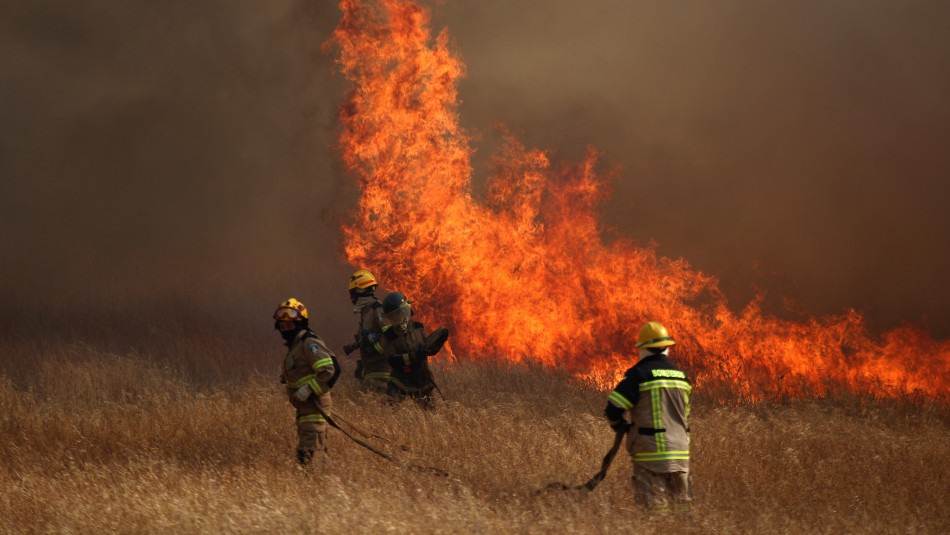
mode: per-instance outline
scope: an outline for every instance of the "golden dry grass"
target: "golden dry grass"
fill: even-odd
[[[446,470],[448,477],[407,470],[377,457],[330,429],[331,466],[302,470],[295,465],[292,411],[274,377],[244,368],[244,377],[209,380],[209,370],[196,373],[180,363],[222,345],[206,337],[204,343],[179,343],[177,360],[80,344],[45,344],[6,340],[0,347],[4,364],[0,387],[0,533],[550,533],[950,533],[948,467],[950,463],[950,420],[946,405],[849,399],[715,404],[700,388],[694,395],[693,433],[694,513],[685,517],[649,518],[632,506],[629,459],[620,454],[605,481],[592,494],[573,491],[535,492],[551,482],[582,483],[596,471],[613,435],[600,417],[605,394],[543,369],[459,364],[440,366],[435,370],[449,401],[430,414],[409,403],[394,407],[357,391],[352,377],[344,375],[334,392],[335,411],[348,420],[389,439],[372,441],[407,462]],[[281,349],[275,340],[269,357],[279,361]]]

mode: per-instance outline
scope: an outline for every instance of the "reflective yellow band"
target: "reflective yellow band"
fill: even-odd
[[[373,346],[380,355],[383,351],[383,349],[380,343],[378,342],[377,342],[373,344]]]
[[[634,453],[633,458],[633,462],[665,461],[668,460],[689,460],[689,450],[684,451],[649,452]]]
[[[310,374],[303,377],[296,381],[292,382],[288,382],[287,385],[289,388],[298,389],[306,384],[310,384],[311,380],[316,380],[317,377],[316,374]]]
[[[324,392],[317,380],[316,376],[312,376],[313,378],[308,382],[314,394],[318,396]]]
[[[325,423],[325,420],[323,416],[319,414],[313,414],[311,415],[302,416],[297,419],[297,425],[311,423]]]
[[[649,391],[651,396],[652,412],[653,425],[654,429],[659,429],[663,428],[662,411],[661,393],[664,389],[656,388]],[[666,452],[667,448],[665,436],[665,433],[659,433],[654,436],[656,444],[656,452]]]
[[[390,378],[390,372],[371,372],[364,375],[364,380],[374,379],[373,380],[379,379],[384,380],[388,382]]]
[[[630,410],[635,406],[628,399],[615,390],[610,393],[608,397],[610,402],[611,403],[619,408],[626,410]]]
[[[288,382],[288,387],[292,389],[298,389],[305,385],[309,385],[314,393],[314,394],[319,395],[325,392],[318,382],[318,374],[310,374],[294,382]]]
[[[312,368],[315,372],[321,368],[332,366],[333,362],[329,356],[324,358],[317,361],[312,365]]]
[[[681,389],[690,392],[692,388],[688,382],[673,379],[671,380],[659,380],[644,382],[639,385],[640,392],[658,389]]]

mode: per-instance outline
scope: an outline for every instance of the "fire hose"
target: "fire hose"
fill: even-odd
[[[598,472],[585,483],[578,485],[570,485],[558,482],[550,483],[543,489],[536,492],[539,493],[554,490],[582,490],[593,491],[600,482],[604,479],[609,468],[614,458],[619,450],[627,430],[616,432],[613,444],[603,459],[600,471]]]
[[[614,441],[610,449],[603,458],[600,470],[585,483],[578,485],[570,485],[559,482],[550,483],[543,489],[537,491],[538,494],[545,491],[558,490],[582,490],[593,491],[605,477],[612,462],[619,450],[627,430],[615,433]],[[429,473],[448,478],[448,473],[438,468],[432,467],[426,467],[404,462],[378,449],[372,445],[354,436],[344,429],[327,413],[321,407],[317,406],[317,410],[330,426],[337,429],[354,442],[386,460],[411,471]],[[374,437],[391,443],[393,442],[378,435],[370,433],[347,421],[338,414],[336,418],[366,438]],[[410,450],[405,446],[393,443],[406,451]]]
[[[379,456],[401,467],[412,471],[432,473],[439,476],[448,477],[448,473],[440,469],[433,467],[426,467],[404,462],[376,448],[370,444],[354,436],[344,429],[328,414],[321,407],[317,406],[317,410],[330,426],[335,428],[342,432],[346,437]]]
[[[393,442],[393,441],[374,433],[367,431],[343,418],[340,414],[336,414],[335,419],[353,430],[365,438],[374,438],[397,446],[404,451],[411,451],[407,446]]]

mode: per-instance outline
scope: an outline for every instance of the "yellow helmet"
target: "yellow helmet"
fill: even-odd
[[[675,342],[664,326],[656,322],[650,321],[643,326],[639,333],[636,348],[657,348],[675,345]]]
[[[360,269],[353,273],[350,278],[349,286],[349,290],[362,290],[376,286],[378,283],[376,279],[372,273],[365,269]]]
[[[308,313],[304,304],[295,298],[291,297],[279,305],[274,314],[274,319],[277,321],[299,321],[308,320]]]

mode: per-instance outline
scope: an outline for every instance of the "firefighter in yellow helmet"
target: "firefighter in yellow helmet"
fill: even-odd
[[[411,320],[412,312],[410,301],[401,292],[393,292],[384,297],[383,308],[385,322],[381,344],[383,352],[391,367],[391,375],[387,393],[395,399],[410,398],[417,400],[423,408],[430,409],[435,408],[435,401],[432,393],[437,387],[428,364],[428,358],[438,353],[448,337],[447,329],[441,328],[426,336],[424,325],[420,322]]]
[[[684,373],[669,359],[669,349],[676,343],[663,325],[652,321],[644,325],[638,335],[639,360],[609,395],[604,415],[615,432],[627,434],[627,447],[633,462],[633,487],[638,504],[656,513],[688,510],[692,500],[689,467],[689,420],[691,384]],[[624,414],[630,411],[631,421],[627,422]]]
[[[355,375],[365,390],[382,394],[386,393],[390,377],[390,367],[386,357],[382,354],[381,337],[383,323],[382,314],[382,305],[374,295],[378,282],[372,273],[365,269],[359,269],[351,275],[349,285],[350,299],[354,306],[353,313],[359,315],[359,324],[354,343],[343,348],[347,355],[359,348],[360,356],[356,366]]]
[[[300,465],[308,465],[316,454],[321,461],[326,462],[327,454],[327,444],[326,439],[327,423],[323,415],[329,415],[332,407],[330,391],[339,375],[339,366],[334,355],[328,348],[322,339],[309,329],[307,308],[295,298],[290,298],[279,305],[274,314],[275,326],[288,348],[283,364],[281,382],[286,384],[288,399],[295,409],[298,440],[296,455]]]

